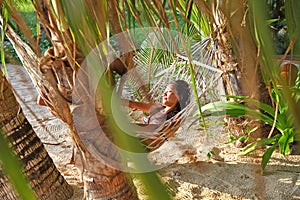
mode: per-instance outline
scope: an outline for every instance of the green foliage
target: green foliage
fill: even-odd
[[[300,43],[299,39],[300,23],[300,17],[298,13],[300,8],[300,1],[290,0],[286,0],[285,4],[287,25],[289,36],[291,42],[295,42],[295,44],[292,48],[291,54],[299,55],[300,53]]]
[[[253,24],[255,32],[255,37],[257,44],[261,51],[260,57],[261,61],[260,63],[262,71],[266,81],[272,83],[274,91],[277,96],[276,101],[282,109],[286,109],[289,114],[289,118],[293,118],[293,126],[296,130],[300,130],[300,118],[299,114],[300,110],[299,102],[296,97],[300,93],[297,90],[289,88],[281,77],[279,77],[279,63],[274,61],[274,46],[270,36],[271,35],[265,24],[262,23],[262,19],[266,19],[264,15],[264,1],[249,1],[250,10],[253,14]],[[300,5],[299,1],[289,0],[283,1],[275,1],[285,7],[285,12],[287,28],[289,35],[291,41],[287,50],[286,49],[286,54],[290,54],[292,58],[299,53],[300,45],[298,38],[299,38],[300,21],[300,17],[295,13],[300,9]],[[281,91],[277,87],[278,82],[282,87]],[[282,59],[286,59],[285,54]],[[287,135],[289,133],[284,133]]]
[[[199,41],[204,39],[211,34],[211,27],[206,17],[199,11],[197,7],[193,1],[179,0],[178,2],[180,6],[177,7],[178,12],[181,13],[182,19],[184,19],[185,20],[181,27],[182,27],[182,32],[183,32],[190,37],[192,37],[196,40]]]
[[[296,79],[295,84],[292,88],[295,100],[298,102],[300,102],[300,69],[297,74],[297,78]]]
[[[276,51],[277,54],[284,54],[289,44],[290,40],[289,41],[289,36],[287,28],[287,21],[285,15],[285,9],[284,0],[268,0],[267,3],[269,12],[268,15],[269,20],[267,21],[273,21],[268,25],[270,25],[270,29],[273,35],[273,38]]]
[[[279,147],[279,152],[283,155],[290,154],[290,144],[294,142],[294,138],[296,131],[294,127],[294,119],[288,109],[288,104],[285,102],[281,92],[278,90],[272,90],[273,97],[273,101],[277,104],[276,108],[253,99],[240,96],[228,96],[228,98],[234,98],[244,103],[234,102],[229,101],[227,102],[217,102],[208,104],[202,107],[203,111],[210,111],[206,116],[222,115],[226,115],[234,117],[240,117],[245,116],[250,118],[254,120],[260,121],[271,126],[274,126],[279,133],[272,136],[271,134],[269,138],[259,138],[255,141],[252,142],[243,148],[241,155],[247,155],[258,149],[265,147],[267,147],[262,159],[261,168],[263,171],[266,166],[272,154],[277,147]],[[244,138],[238,138],[243,140],[247,140],[247,137],[241,136]],[[251,134],[252,130],[248,133]]]
[[[17,6],[20,12],[19,14],[24,18],[27,25],[31,31],[33,35],[33,39],[34,38],[39,41],[39,48],[41,49],[42,53],[46,51],[51,45],[51,44],[47,36],[43,30],[40,26],[39,21],[35,12],[32,3],[29,1],[26,0],[22,1],[18,1],[18,2]],[[1,57],[5,55],[5,60],[1,59],[1,63],[4,64],[4,61],[10,63],[21,64],[20,60],[14,49],[12,45],[8,40],[8,39],[4,37],[1,43],[3,47],[4,53],[1,53]],[[6,13],[8,14],[2,15],[7,17],[6,22],[7,23],[13,27],[17,34],[21,36],[21,38],[29,44],[28,40],[27,39],[21,31],[17,24],[12,20],[9,14],[10,13]],[[6,11],[5,7],[3,7],[3,11]]]
[[[4,70],[6,70],[5,59],[5,48],[4,44],[5,38],[5,32],[8,18],[8,14],[7,9],[4,8],[0,10],[1,14],[2,17],[3,15],[3,25],[1,29],[1,39],[0,46],[1,58],[1,62],[4,68]]]
[[[252,133],[258,129],[258,127],[257,127],[250,129],[249,128],[246,124],[245,130],[246,128],[246,133],[247,133],[246,135],[242,135],[242,136],[237,138],[235,137],[231,134],[229,136],[229,143],[234,143],[232,142],[238,141],[242,143],[248,143],[249,140]]]

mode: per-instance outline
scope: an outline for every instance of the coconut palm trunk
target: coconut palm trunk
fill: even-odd
[[[18,199],[18,197],[16,193],[14,191],[13,187],[10,183],[6,176],[3,174],[1,170],[0,171],[0,186],[1,184],[0,191],[0,198],[4,200],[14,200]]]
[[[20,158],[25,176],[28,178],[30,187],[31,187],[39,199],[69,199],[73,193],[73,189],[66,181],[57,169],[40,140],[37,136],[32,127],[25,116],[12,91],[12,89],[4,76],[0,80],[1,89],[0,98],[0,127],[6,138],[7,137],[16,155]],[[1,185],[1,190],[6,195],[6,199],[17,199],[14,195],[10,195],[11,192],[7,184]],[[5,181],[5,177],[0,180]]]

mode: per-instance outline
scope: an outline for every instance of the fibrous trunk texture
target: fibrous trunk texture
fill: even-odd
[[[73,189],[66,181],[57,169],[40,140],[37,136],[32,127],[25,116],[12,91],[12,88],[4,77],[2,77],[0,83],[2,89],[0,93],[0,127],[3,133],[8,139],[12,148],[22,163],[23,171],[29,182],[30,187],[32,188],[38,199],[54,199],[52,200],[61,199],[69,199],[73,193]],[[0,190],[7,191],[6,186]]]

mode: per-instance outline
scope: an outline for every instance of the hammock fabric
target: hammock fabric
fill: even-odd
[[[193,106],[192,102],[190,104],[178,113],[173,117],[168,120],[167,120],[162,124],[157,127],[154,131],[137,131],[137,136],[142,139],[141,140],[141,141],[146,147],[148,149],[151,151],[155,150],[161,146],[167,141],[170,139],[175,137],[178,130],[181,126],[184,120],[185,120]]]

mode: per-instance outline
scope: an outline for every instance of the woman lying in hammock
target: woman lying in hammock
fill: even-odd
[[[186,81],[182,80],[178,80],[174,81],[171,81],[164,91],[162,98],[162,104],[149,103],[133,101],[129,100],[122,100],[123,105],[126,105],[132,108],[138,109],[147,113],[149,113],[149,116],[145,117],[143,121],[144,124],[156,124],[152,126],[147,125],[147,132],[153,130],[166,121],[174,116],[178,113],[188,105],[190,101],[190,90],[189,85]]]

